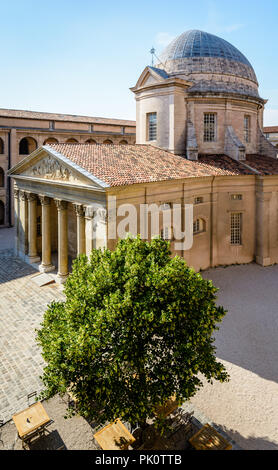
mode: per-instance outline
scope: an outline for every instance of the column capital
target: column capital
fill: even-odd
[[[66,210],[68,205],[68,202],[63,200],[58,199],[54,199],[54,201],[59,212],[61,210]]]
[[[51,198],[47,197],[48,196],[42,195],[40,193],[39,198],[39,199],[41,203],[41,205],[50,205],[51,201]]]
[[[94,218],[97,212],[97,208],[94,206],[85,206],[85,217],[89,219],[92,218]]]
[[[33,193],[29,192],[28,193],[27,191],[26,196],[29,202],[30,201],[36,201],[37,199],[37,195]]]
[[[100,222],[105,223],[107,219],[107,210],[104,208],[99,208],[97,211],[97,215]]]
[[[85,213],[85,209],[83,205],[82,204],[74,203],[73,206],[75,210],[76,215],[80,217],[84,217]]]
[[[27,193],[24,191],[20,190],[19,193],[19,197],[22,201],[26,201],[27,197]]]
[[[15,188],[14,191],[14,198],[19,199],[19,191],[20,193],[19,189]]]

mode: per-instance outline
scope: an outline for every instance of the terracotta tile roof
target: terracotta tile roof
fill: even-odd
[[[264,133],[271,133],[278,132],[278,126],[270,126],[268,127],[264,127],[263,130]]]
[[[247,155],[246,160],[246,164],[247,164],[256,170],[260,172],[261,175],[278,175],[278,159],[275,159],[271,157],[266,156],[252,155]]]
[[[31,119],[66,121],[75,122],[89,123],[118,125],[125,126],[137,126],[135,121],[119,119],[106,118],[83,116],[77,115],[61,114],[55,113],[39,112],[24,110],[2,109],[0,107],[0,117],[24,118]]]
[[[199,161],[190,161],[184,158],[171,153],[149,145],[108,145],[98,144],[94,145],[86,144],[53,144],[46,146],[63,155],[102,181],[110,186],[118,186],[134,184],[194,177],[210,176],[214,175],[222,176],[254,174],[253,172],[240,163],[226,156],[200,156]]]

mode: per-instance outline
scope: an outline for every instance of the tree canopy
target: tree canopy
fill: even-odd
[[[119,241],[115,250],[93,250],[89,259],[83,254],[73,262],[73,270],[65,285],[66,301],[54,301],[48,307],[37,337],[46,364],[43,377],[45,388],[42,397],[49,398],[70,389],[78,401],[78,413],[100,424],[119,418],[132,424],[141,423],[154,416],[156,408],[162,405],[173,395],[181,403],[193,396],[206,380],[228,381],[228,376],[223,365],[216,360],[213,334],[225,314],[224,308],[216,305],[216,289],[212,283],[187,266],[185,260],[177,256],[172,258],[168,242],[158,238],[146,243],[138,237]]]

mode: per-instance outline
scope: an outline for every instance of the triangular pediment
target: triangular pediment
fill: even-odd
[[[61,183],[68,185],[77,185],[97,187],[103,187],[107,186],[85,170],[69,160],[69,159],[61,155],[54,151],[49,150],[45,147],[41,147],[21,161],[8,172],[9,176],[22,179],[48,181]]]
[[[57,181],[62,181],[70,183],[77,183],[85,180],[81,175],[64,164],[56,158],[47,154],[45,156],[39,159],[36,163],[25,169],[21,174],[23,176],[27,176]]]
[[[165,79],[169,78],[167,73],[162,70],[158,69],[154,67],[147,66],[143,71],[140,76],[134,88],[135,89],[143,87],[161,83],[165,81]]]

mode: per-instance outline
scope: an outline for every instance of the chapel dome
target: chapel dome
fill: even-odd
[[[218,76],[216,80],[226,80],[220,77],[237,77],[244,80],[242,83],[243,86],[242,91],[249,89],[250,94],[258,96],[257,88],[258,84],[254,69],[246,57],[235,47],[225,40],[209,33],[197,30],[191,30],[183,33],[172,41],[165,49],[162,53],[159,58],[161,62],[156,66],[163,69],[170,75],[182,75],[189,80],[200,82],[200,80],[208,81],[208,74],[215,74]],[[241,80],[236,80],[239,84]],[[249,86],[245,81],[249,81]]]

